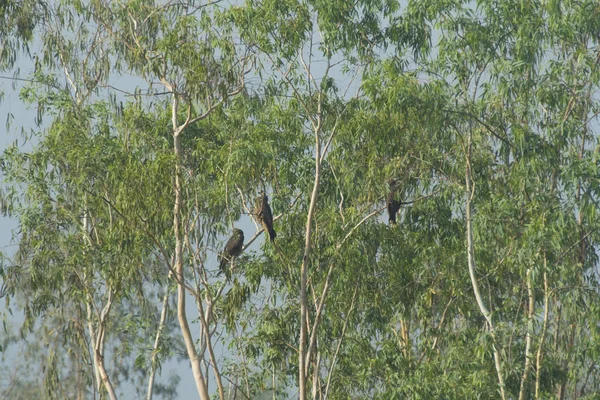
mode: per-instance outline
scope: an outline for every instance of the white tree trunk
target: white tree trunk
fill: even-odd
[[[199,395],[202,400],[210,400],[207,384],[201,369],[201,364],[195,346],[188,322],[185,308],[186,304],[183,265],[183,234],[181,228],[181,210],[183,198],[183,194],[181,178],[181,167],[180,163],[182,158],[181,139],[180,135],[181,131],[177,123],[178,102],[177,95],[173,92],[172,117],[173,127],[174,151],[176,160],[175,175],[175,200],[173,214],[174,233],[175,239],[175,275],[177,283],[177,313],[178,319],[186,349],[191,366],[194,379]],[[170,91],[174,88],[169,87]]]
[[[497,373],[501,396],[502,400],[506,400],[505,389],[505,384],[501,368],[501,361],[500,354],[496,346],[495,330],[491,315],[482,298],[479,288],[475,273],[476,267],[474,255],[474,250],[472,226],[472,201],[474,193],[474,189],[471,183],[471,135],[469,130],[469,135],[467,149],[465,173],[466,189],[466,220],[467,242],[467,250],[469,274],[478,306],[487,323],[493,338],[493,350],[495,366]]]
[[[307,293],[307,274],[308,262],[311,245],[311,237],[313,220],[316,208],[317,197],[320,183],[321,165],[321,156],[319,135],[321,127],[321,119],[319,114],[318,124],[315,128],[315,145],[316,149],[315,162],[315,177],[307,219],[306,225],[304,253],[301,268],[300,308],[301,308],[300,323],[299,363],[299,400],[306,400],[306,371],[305,367],[307,363],[306,357],[307,353],[306,345],[307,339],[307,322],[308,316]]]

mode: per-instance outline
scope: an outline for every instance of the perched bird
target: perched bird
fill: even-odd
[[[402,204],[396,199],[396,193],[398,189],[398,183],[396,179],[392,178],[389,182],[390,191],[386,199],[387,209],[389,217],[389,224],[396,224],[396,215]]]
[[[233,231],[233,235],[229,238],[221,255],[219,268],[221,273],[226,271],[225,267],[236,257],[240,255],[242,252],[244,240],[244,235],[242,230],[235,228]]]
[[[260,196],[257,200],[257,205],[256,214],[258,217],[266,232],[267,232],[272,243],[276,237],[276,233],[273,227],[273,218],[271,209],[268,202],[268,197],[263,191]]]

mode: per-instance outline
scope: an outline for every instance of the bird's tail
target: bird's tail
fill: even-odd
[[[226,271],[227,264],[229,263],[229,259],[227,259],[227,257],[222,256],[224,257],[221,257],[219,267],[219,271],[217,275],[218,276],[219,276]]]
[[[268,233],[271,241],[272,242],[274,241],[276,237],[276,233],[273,227],[271,227],[268,229]]]

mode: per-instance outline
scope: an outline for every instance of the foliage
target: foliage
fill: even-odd
[[[28,350],[42,356],[29,362],[48,371],[37,385],[50,396],[61,378],[76,371],[78,384],[60,390],[66,399],[81,391],[102,391],[94,351],[100,351],[112,385],[122,391],[130,384],[141,394],[148,374],[180,353],[194,366],[195,354],[201,359],[202,377],[216,396],[293,398],[306,377],[300,397],[331,398],[592,398],[600,393],[598,293],[599,193],[597,116],[598,110],[600,7],[592,0],[576,3],[521,1],[382,1],[254,0],[243,3],[62,2],[29,31],[6,31],[16,41],[40,37],[41,49],[30,84],[21,94],[45,118],[31,151],[10,146],[2,155],[3,197],[7,213],[18,221],[17,253],[7,256],[1,271],[7,304],[26,315],[22,331],[40,340]],[[248,246],[235,262],[231,279],[218,275],[218,254],[234,227],[243,228]],[[252,207],[263,189],[269,196],[278,236],[274,244],[265,239]],[[391,178],[398,179],[401,207],[396,225],[388,225],[383,212]],[[187,297],[198,309],[192,317],[169,311],[175,286],[178,308]],[[188,319],[194,341],[191,351],[185,338]],[[167,305],[164,332],[161,327],[161,304]],[[161,393],[174,397],[176,381]],[[107,349],[93,347],[97,336]]]

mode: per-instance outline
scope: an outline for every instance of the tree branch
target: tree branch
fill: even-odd
[[[549,311],[549,296],[547,276],[546,266],[546,256],[544,253],[544,272],[543,276],[544,280],[544,309],[542,326],[542,330],[540,334],[540,338],[537,351],[536,358],[536,370],[535,393],[535,398],[536,400],[540,398],[540,383],[542,364],[543,350],[548,323]]]
[[[343,325],[341,335],[335,350],[331,365],[328,374],[323,400],[327,399],[333,373],[337,360],[338,355],[347,329],[348,323],[351,314],[354,308],[354,305],[357,294],[358,288],[358,281],[355,285],[355,287],[350,306]]]
[[[519,393],[519,400],[523,400],[525,396],[525,384],[528,376],[531,360],[531,350],[533,330],[534,298],[532,275],[532,269],[528,268],[526,275],[526,279],[528,298],[527,326],[525,354],[525,363],[521,379]]]

